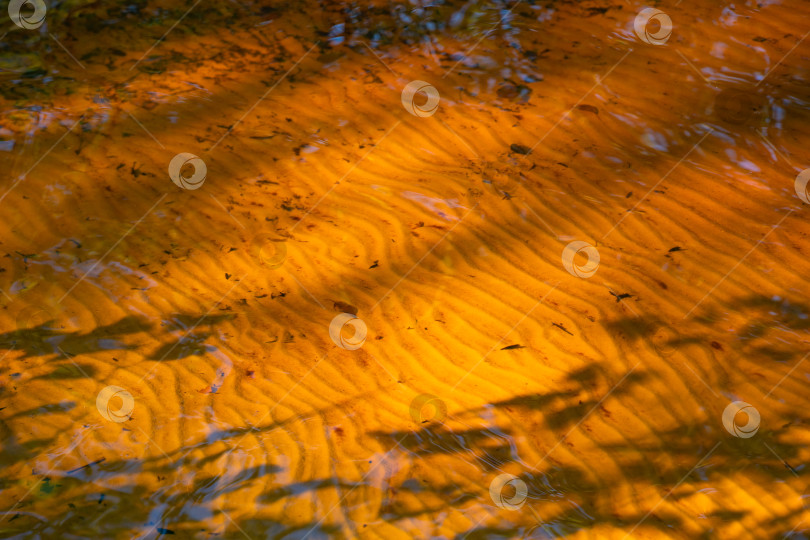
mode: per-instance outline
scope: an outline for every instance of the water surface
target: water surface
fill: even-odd
[[[805,538],[810,524],[808,506],[808,235],[807,192],[797,191],[796,176],[807,167],[809,7],[798,0],[717,4],[662,2],[656,6],[672,21],[672,34],[656,45],[661,19],[640,35],[633,24],[645,5],[633,2],[74,2],[51,2],[42,26],[23,30],[7,17],[0,27],[0,212],[0,405],[2,537],[37,538],[496,538]],[[599,256],[596,261],[564,249],[582,241]],[[724,410],[738,400],[753,407],[725,421]],[[422,89],[404,102],[404,88]]]

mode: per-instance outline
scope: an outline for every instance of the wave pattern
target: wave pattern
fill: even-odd
[[[633,19],[643,6],[599,2],[502,5],[449,3],[432,11],[395,4],[339,9],[331,3],[197,7],[162,42],[154,43],[190,6],[177,2],[147,30],[126,19],[103,30],[96,43],[79,39],[96,15],[82,7],[53,14],[53,31],[77,62],[46,41],[37,62],[57,79],[3,79],[3,138],[16,142],[3,161],[2,273],[0,429],[3,437],[2,536],[148,538],[172,532],[186,538],[320,538],[673,537],[762,538],[801,533],[807,526],[808,393],[807,209],[793,188],[801,168],[808,115],[807,6],[797,2],[708,7],[686,2],[665,10],[674,22],[672,38],[663,46],[643,44],[633,33]],[[200,190],[179,190],[168,177],[169,161],[182,151],[203,159],[208,175]],[[401,107],[401,89],[416,79],[434,85],[442,98],[436,114],[418,118]],[[723,411],[732,401],[748,401],[761,415],[757,434],[735,438],[723,425]],[[601,262],[587,280],[565,271],[562,250],[575,239],[595,246]],[[113,384],[131,393],[134,407],[123,423],[104,419],[95,403],[100,390]],[[353,312],[368,330],[362,347],[347,351],[329,336],[335,315]],[[492,480],[507,472],[527,485],[527,499],[518,510],[499,507],[489,494]],[[430,20],[459,12],[445,32],[430,33]],[[369,29],[392,15],[416,22]],[[126,408],[120,393],[109,410]]]

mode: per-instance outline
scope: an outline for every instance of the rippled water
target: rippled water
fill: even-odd
[[[7,538],[573,538],[807,538],[810,525],[808,480],[810,380],[807,149],[810,6],[794,0],[728,4],[604,2],[145,2],[11,2],[0,24],[0,211],[0,428],[2,475],[0,537]]]

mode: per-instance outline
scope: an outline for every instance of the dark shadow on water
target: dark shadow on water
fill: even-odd
[[[665,351],[675,351],[690,345],[711,347],[723,354],[732,353],[752,359],[764,359],[775,362],[789,362],[798,360],[808,352],[800,347],[793,346],[786,341],[807,332],[810,327],[810,304],[798,300],[779,297],[775,298],[759,295],[753,295],[736,299],[721,307],[707,307],[703,313],[692,320],[699,325],[684,330],[679,322],[666,321],[653,316],[626,318],[610,321],[605,325],[611,333],[620,332],[632,340],[648,340],[654,348]],[[728,311],[745,315],[745,324],[731,335],[730,350],[708,336],[723,335]]]
[[[629,530],[642,520],[641,530],[655,529],[663,534],[684,525],[682,517],[659,510],[651,517],[641,510],[618,517],[613,511],[613,489],[618,485],[632,485],[638,491],[653,490],[673,500],[689,496],[745,469],[748,478],[762,486],[807,477],[809,469],[798,462],[804,447],[787,441],[781,434],[791,426],[763,427],[751,440],[732,437],[719,427],[693,423],[613,442],[593,442],[610,457],[620,472],[594,478],[591,466],[559,465],[551,455],[535,470],[519,475],[530,491],[525,505],[544,503],[545,521],[540,525],[527,509],[513,515],[512,521],[495,526],[496,516],[456,537],[467,538],[532,537],[562,537],[603,525]],[[66,533],[115,535],[139,526],[154,525],[183,535],[204,529],[205,514],[216,515],[216,510],[198,510],[222,495],[237,497],[240,489],[286,471],[276,464],[232,466],[215,474],[206,471],[228,454],[231,446],[192,460],[186,456],[194,448],[204,448],[221,442],[235,446],[243,436],[270,432],[284,426],[273,422],[267,426],[224,429],[209,435],[205,442],[146,459],[107,459],[91,468],[65,477],[36,471],[27,481],[43,480],[38,492],[63,510],[59,516],[44,522],[28,516],[26,500],[1,523],[8,528],[20,527],[37,534]],[[513,446],[514,431],[503,428],[452,428],[445,424],[427,423],[410,430],[380,431],[371,433],[387,450],[428,466],[433,456],[457,457],[478,468],[479,476],[471,489],[452,482],[431,482],[409,479],[390,487],[378,510],[378,519],[394,524],[478,505],[494,508],[488,492],[489,481],[509,464],[527,471],[527,465]],[[591,363],[568,374],[561,390],[517,395],[489,404],[488,410],[531,417],[560,439],[571,429],[584,430],[578,423],[585,415],[608,416],[608,410],[597,406],[606,393],[623,375],[612,372],[607,364]],[[150,327],[137,318],[128,318],[85,332],[61,332],[44,325],[32,329],[2,334],[2,347],[21,350],[26,357],[38,354],[55,354],[52,339],[61,339],[60,344],[81,367],[81,355],[110,349],[98,345]],[[736,347],[763,352],[762,341],[778,328],[807,329],[805,304],[750,296],[734,302],[734,307],[750,317]],[[271,505],[333,489],[346,495],[367,485],[335,476],[265,488],[250,504]],[[303,537],[312,529],[311,538],[338,534],[344,529],[316,521],[304,524],[248,519],[236,523],[248,533],[262,537]],[[230,320],[233,315],[208,317],[186,313],[160,328],[170,336],[180,332],[199,337],[210,335],[211,326]],[[37,439],[21,443],[13,433],[4,438],[4,453],[13,457],[8,463],[32,462],[45,452],[52,452],[54,441]],[[663,323],[653,317],[616,320],[610,330],[620,331],[634,340],[652,340]],[[137,471],[165,479],[163,487],[151,492],[137,483],[116,484],[116,489],[101,488],[93,479],[117,477]],[[615,398],[630,395],[660,375],[640,369],[629,374],[610,394]],[[758,524],[775,538],[790,531],[802,512],[790,511]],[[656,346],[674,350],[706,342],[702,336],[670,331]],[[6,418],[31,417],[69,411],[78,404],[65,401],[31,408]],[[749,517],[745,511],[726,511],[707,515],[707,530]],[[49,377],[68,380],[83,377],[70,363],[60,362]],[[175,477],[179,469],[198,469],[196,477],[181,486]],[[700,320],[709,327],[723,318],[710,312]],[[427,502],[417,507],[402,500],[404,493]],[[169,509],[158,523],[152,511],[158,506]],[[719,445],[700,467],[692,469],[718,441]],[[480,419],[482,410],[461,412]],[[198,333],[194,325],[201,320],[207,329]],[[128,511],[116,514],[114,505],[125,505]],[[797,418],[808,421],[807,414],[797,412]],[[799,350],[789,357],[797,362]],[[551,501],[556,512],[547,513]],[[100,500],[89,500],[96,491]]]
[[[614,488],[630,485],[639,492],[656,492],[674,501],[691,495],[745,469],[747,477],[761,486],[807,477],[810,470],[796,461],[803,453],[802,445],[786,442],[782,433],[791,426],[763,427],[750,440],[731,437],[718,425],[691,423],[607,442],[591,439],[596,447],[610,456],[613,465],[594,477],[593,464],[560,465],[551,454],[533,470],[513,447],[514,431],[504,428],[467,427],[458,429],[432,421],[409,430],[379,431],[371,434],[389,451],[428,468],[433,457],[458,457],[479,470],[473,483],[437,482],[411,478],[387,487],[376,517],[394,525],[480,505],[493,510],[492,518],[455,537],[460,538],[502,538],[526,535],[532,538],[558,538],[606,525],[627,531],[643,520],[639,530],[655,530],[662,534],[685,525],[682,517],[659,509],[651,517],[641,510],[615,515]],[[25,501],[2,522],[4,528],[23,527],[32,534],[116,535],[134,528],[154,525],[181,535],[205,530],[205,521],[220,513],[206,506],[221,496],[232,499],[253,482],[268,482],[249,505],[275,505],[301,497],[315,497],[323,490],[334,490],[345,495],[362,491],[368,484],[335,476],[277,485],[267,479],[288,471],[277,465],[233,464],[214,474],[209,470],[247,435],[266,433],[284,426],[273,422],[267,426],[224,429],[209,435],[203,442],[145,458],[116,458],[107,454],[105,461],[66,477],[37,471],[26,481],[43,480],[36,492],[51,499],[61,513],[44,522],[26,514],[31,500]],[[487,405],[487,411],[530,418],[561,440],[572,429],[587,430],[587,423],[577,425],[584,416],[609,418],[609,408],[596,406],[624,374],[612,372],[607,364],[592,363],[569,373],[560,390],[516,395]],[[304,523],[240,518],[236,524],[251,536],[275,538],[333,536],[345,531],[329,521]],[[518,476],[528,487],[526,506],[503,522],[488,494],[489,481],[507,466],[527,471]],[[772,330],[759,331],[779,312],[782,326],[805,328],[804,306],[791,303],[789,309],[780,313],[771,301],[750,297],[734,304],[751,315],[749,326],[758,340]],[[131,332],[144,322],[126,319],[85,333],[65,333],[63,343],[73,351],[96,352],[93,341]],[[54,441],[35,440],[20,444],[12,433],[5,440],[4,449],[16,462],[32,461],[45,452],[52,452]],[[650,339],[661,326],[656,319],[617,320],[613,327],[636,339]],[[640,369],[627,375],[611,394],[613,398],[632,395],[660,375]],[[789,532],[801,513],[794,511],[775,515],[758,525],[774,537]],[[114,488],[102,488],[101,479],[124,478],[134,472],[164,479],[153,492],[135,482],[116,483]],[[746,511],[730,511],[707,514],[707,530],[748,518]],[[14,416],[34,416],[71,410],[77,404],[69,401],[33,407]],[[59,332],[39,328],[22,334],[29,343],[45,344]],[[675,350],[700,341],[699,336],[676,335],[664,344]],[[187,315],[180,326],[164,325],[164,332],[189,331],[201,316]],[[229,446],[191,459],[188,453],[225,442]],[[544,521],[539,524],[528,508],[543,503]],[[14,338],[23,343],[19,332],[6,333],[4,346],[11,348]],[[193,479],[177,479],[177,470],[198,470]],[[482,409],[458,412],[459,417],[481,418]],[[202,319],[211,325],[226,321],[229,317]],[[698,467],[694,466],[719,442],[709,458]],[[158,522],[153,511],[157,507],[166,508]],[[126,505],[126,512],[114,512],[119,505]],[[418,507],[408,500],[424,501]]]
[[[0,350],[12,350],[24,352],[23,358],[55,354],[64,357],[61,351],[72,357],[85,354],[89,354],[111,350],[134,350],[133,346],[125,345],[118,340],[124,337],[149,330],[152,325],[144,319],[132,316],[128,316],[110,324],[97,327],[90,331],[85,333],[79,331],[71,332],[60,330],[54,321],[50,321],[42,323],[33,328],[26,328],[7,332],[0,334]]]

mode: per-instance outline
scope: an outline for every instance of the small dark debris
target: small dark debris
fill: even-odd
[[[500,350],[509,350],[520,349],[525,348],[525,347],[519,344],[515,344],[503,348]]]
[[[67,472],[67,475],[70,475],[81,470],[92,467],[94,465],[96,465],[106,461],[106,458],[102,458],[100,459],[92,462],[82,466],[78,467]],[[102,494],[102,498],[103,500],[103,496]]]
[[[140,171],[140,169],[136,168],[136,163],[133,163],[130,171],[131,175],[137,178],[141,175],[146,174]]]
[[[668,253],[676,252],[680,251],[684,251],[684,249],[678,246],[677,246],[668,250]]]
[[[590,105],[585,104],[581,104],[576,106],[577,109],[585,111],[590,112],[597,115],[599,114],[599,111],[597,107]]]
[[[633,295],[627,293],[617,294],[610,290],[610,294],[616,297],[616,299],[617,303],[621,301],[622,299],[627,298],[631,298],[632,296]]]
[[[564,325],[560,323],[552,323],[552,326],[556,327],[569,334],[573,336],[573,333],[572,333],[564,327]]]
[[[339,301],[333,301],[333,308],[337,311],[345,313],[349,313],[356,316],[358,312],[358,308],[352,305]]]
[[[219,387],[217,385],[213,384],[208,387],[198,390],[198,393],[205,394],[215,394],[217,391]]]
[[[368,268],[370,269],[377,268],[379,265],[379,261],[377,260],[375,260],[373,265]]]
[[[513,152],[524,155],[528,155],[531,151],[532,150],[528,147],[523,145],[517,144],[511,144],[510,148],[512,152]]]

